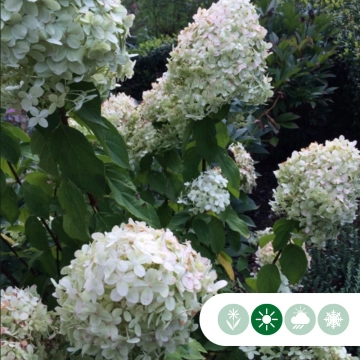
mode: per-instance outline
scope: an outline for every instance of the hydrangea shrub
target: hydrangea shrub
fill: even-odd
[[[200,9],[194,17],[194,21],[179,34],[177,47],[170,53],[167,72],[153,84],[153,88],[142,95],[144,100],[138,108],[138,115],[151,133],[155,132],[157,136],[152,136],[152,142],[148,143],[142,153],[158,152],[175,148],[181,143],[186,125],[189,119],[196,121],[205,119],[209,114],[218,112],[224,105],[229,104],[236,97],[249,104],[257,104],[264,103],[272,94],[270,83],[271,79],[266,76],[266,59],[271,44],[263,42],[267,30],[260,26],[255,8],[248,0],[235,1],[225,0],[220,0],[208,9]],[[132,135],[135,143],[141,142],[142,132],[140,127]]]
[[[47,306],[41,303],[41,300],[36,290],[36,285],[29,288],[21,289],[10,287],[1,290],[1,356],[4,360],[27,359],[31,360],[44,359],[46,355],[43,343],[50,335],[54,330],[53,315],[47,311]]]
[[[134,16],[128,15],[126,9],[121,5],[120,0],[113,0],[102,2],[96,0],[84,1],[80,0],[70,1],[49,0],[45,2],[24,0],[7,0],[1,2],[1,70],[3,74],[1,84],[1,107],[21,109],[31,114],[29,125],[47,127],[47,117],[58,108],[62,108],[71,99],[74,109],[79,109],[85,101],[91,99],[92,95],[84,91],[72,91],[70,85],[75,82],[85,81],[94,83],[102,93],[107,94],[110,89],[115,87],[116,77],[122,79],[132,75],[134,65],[125,49],[125,41]]]
[[[358,358],[353,356],[347,352],[346,348],[338,346],[328,347],[285,347],[281,346],[277,347],[269,347],[241,346],[240,348],[250,360],[254,359],[256,355],[261,355],[262,360],[282,359],[287,360],[303,360],[307,359],[316,360],[358,360]]]
[[[180,243],[170,230],[156,230],[147,226],[142,222],[131,221],[127,224],[114,227],[111,232],[92,234],[93,242],[84,246],[74,254],[76,258],[61,271],[65,275],[58,283],[54,283],[59,306],[56,310],[60,317],[60,333],[67,336],[72,346],[69,350],[73,352],[81,350],[82,354],[94,355],[98,359],[127,359],[130,354],[132,359],[149,360],[160,357],[165,351],[174,352],[177,345],[187,343],[191,331],[195,330],[193,318],[201,308],[201,304],[227,284],[224,280],[216,282],[217,275],[208,259],[203,257],[192,249],[190,242]]]
[[[280,185],[274,190],[274,200],[270,202],[273,210],[277,213],[283,213],[290,219],[299,221],[300,226],[309,237],[311,241],[322,247],[327,239],[337,237],[340,225],[353,222],[356,216],[357,200],[360,196],[360,152],[355,146],[357,142],[350,142],[342,136],[332,141],[326,141],[325,145],[313,143],[307,148],[293,154],[287,161],[279,165],[279,170],[275,171],[275,175]]]

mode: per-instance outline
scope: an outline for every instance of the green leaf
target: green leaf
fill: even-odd
[[[298,129],[299,127],[296,123],[292,122],[287,122],[285,123],[281,123],[281,127],[291,129]]]
[[[38,154],[40,159],[39,167],[48,173],[54,176],[58,177],[59,174],[57,166],[52,157],[51,157],[49,144],[50,138],[47,138],[43,135],[37,130],[35,130],[31,138],[31,142],[30,144],[31,150],[34,154]]]
[[[114,163],[122,167],[130,169],[129,161],[126,143],[122,137],[119,132],[112,123],[103,117],[100,117],[100,119],[103,123],[103,125],[95,122],[89,121],[84,117],[83,112],[87,113],[86,106],[80,109],[77,113],[79,116],[93,132],[101,144],[104,150]]]
[[[274,252],[276,252],[284,248],[287,244],[291,236],[291,232],[293,232],[298,223],[297,222],[293,220],[289,220],[285,218],[281,218],[274,223],[273,228],[275,235],[274,241],[273,242]]]
[[[56,261],[53,256],[52,253],[51,249],[49,249],[43,253],[39,258],[40,262],[41,265],[46,274],[52,278],[58,279],[58,277]]]
[[[280,273],[278,267],[274,264],[265,264],[259,271],[257,277],[257,288],[260,293],[276,293],[280,287],[281,283]]]
[[[199,168],[200,163],[201,161],[201,157],[195,147],[190,147],[185,151],[183,159],[183,166],[184,164],[183,173],[183,178],[185,182],[190,181],[198,177],[200,173]]]
[[[96,228],[95,232],[110,232],[114,226],[120,226],[125,220],[124,216],[120,214],[113,214],[107,213],[99,212],[94,215],[95,216]]]
[[[240,219],[238,215],[233,209],[229,208],[228,208],[220,214],[221,219],[227,223],[229,225],[230,229],[238,233],[246,238],[250,238],[250,232],[248,227],[244,221]]]
[[[49,145],[51,154],[55,162],[59,164],[60,170],[67,176],[81,189],[96,195],[102,195],[105,186],[104,165],[102,161],[97,158],[91,145],[83,134],[77,130],[60,124],[54,131],[51,136]]]
[[[155,205],[155,198],[153,192],[153,191],[145,189],[140,192],[140,195],[141,199],[153,206]]]
[[[184,184],[183,186],[182,176],[179,174],[167,172],[166,174],[165,172],[166,181],[165,196],[172,201],[176,202],[180,194],[183,189]]]
[[[245,281],[248,286],[252,289],[256,291],[258,290],[257,285],[257,279],[255,278],[246,278]]]
[[[45,228],[39,219],[35,216],[31,216],[26,220],[25,227],[25,232],[27,239],[32,246],[39,250],[45,251],[49,249],[49,242],[47,236],[46,230]]]
[[[149,204],[137,198],[137,194],[130,179],[125,171],[114,164],[106,164],[106,169],[105,167],[107,181],[115,200],[120,206],[124,208],[137,218],[145,221],[150,226],[157,228],[161,227],[159,219],[153,207]]]
[[[1,169],[0,172],[0,196],[1,198],[4,194],[7,188],[6,181],[6,177],[3,171]]]
[[[227,239],[229,242],[230,248],[234,251],[236,252],[240,250],[241,246],[241,239],[240,234],[236,231],[229,229],[228,232]]]
[[[141,158],[140,163],[140,170],[143,171],[149,171],[151,168],[153,161],[153,155],[148,153],[143,157]]]
[[[201,157],[206,160],[210,163],[214,160],[219,148],[216,137],[216,129],[214,121],[208,119],[200,121],[195,121],[193,127],[193,132],[196,143],[196,147]]]
[[[220,165],[223,175],[227,178],[228,182],[228,188],[231,193],[237,198],[239,197],[240,175],[239,170],[234,161],[228,154],[226,150],[219,148],[216,154],[215,161]]]
[[[16,166],[21,154],[21,149],[18,138],[7,128],[3,126],[3,122],[0,125],[0,156]]]
[[[4,216],[7,221],[12,224],[18,219],[20,213],[17,202],[17,196],[15,192],[12,187],[8,186],[5,190],[4,194],[1,196],[0,203],[0,212],[2,216]]]
[[[209,115],[209,117],[217,122],[225,119],[227,116],[229,112],[231,105],[232,104],[225,104],[219,109],[217,113],[213,113]],[[207,119],[203,120],[206,121],[206,120]]]
[[[302,278],[306,271],[308,265],[308,261],[306,255],[304,251],[300,246],[293,244],[288,244],[283,250],[280,257],[280,264],[282,273],[288,278],[291,284],[295,284],[299,282]]]
[[[167,165],[167,167],[176,173],[181,173],[183,169],[181,158],[175,149],[164,153],[164,159]]]
[[[275,234],[268,234],[270,235],[265,235],[259,238],[259,246],[262,248],[268,243],[274,240],[275,236]]]
[[[64,217],[62,216],[57,216],[51,223],[51,227],[57,237],[61,243],[73,248],[74,247],[80,248],[78,247],[80,247],[82,243],[78,240],[69,236],[65,231],[64,228]]]
[[[30,142],[30,137],[20,128],[11,124],[6,122],[2,122],[2,127],[6,128],[7,129],[16,137],[21,141],[25,143]]]
[[[197,219],[195,218],[192,225],[194,231],[199,240],[204,244],[208,245],[209,243],[209,230],[207,225],[203,220]]]
[[[216,136],[218,145],[222,148],[226,148],[226,147],[229,142],[230,138],[228,132],[227,126],[222,122],[221,121],[217,123],[216,124]]]
[[[188,212],[184,210],[177,213],[173,216],[168,226],[169,229],[175,231],[176,229],[180,229],[184,228],[184,225],[190,220],[191,216]]]
[[[280,123],[285,122],[291,121],[300,118],[300,116],[290,112],[286,113],[284,113],[277,117],[276,118],[276,122],[280,124]]]
[[[209,236],[208,237],[209,241],[212,251],[216,254],[220,253],[224,248],[225,246],[225,234],[223,225],[221,221],[214,217],[213,217],[210,222],[208,226],[208,232]]]
[[[54,191],[53,189],[54,185],[52,182],[49,185],[49,177],[46,173],[40,172],[32,172],[28,174],[26,174],[26,181],[32,185],[36,185],[40,187],[47,196],[50,197],[53,195]]]
[[[151,188],[157,192],[161,194],[164,194],[166,190],[166,186],[167,180],[164,175],[164,173],[157,171],[150,171],[148,175],[148,181]]]
[[[236,266],[238,271],[241,271],[247,268],[248,264],[248,260],[246,258],[242,257],[240,257],[237,262],[237,265]]]
[[[27,207],[32,215],[43,218],[48,218],[50,210],[49,205],[49,198],[42,189],[42,188],[36,185],[32,185],[26,181],[22,183],[21,189],[24,195],[25,202]]]
[[[190,120],[186,126],[183,136],[183,142],[181,151],[183,155],[184,154],[191,136],[193,129],[193,128],[195,121]]]
[[[58,192],[58,198],[61,206],[65,211],[63,222],[64,232],[71,237],[86,242],[90,241],[89,224],[91,214],[88,209],[83,195],[76,185],[72,183],[69,179],[65,178],[61,183]]]
[[[168,227],[168,225],[170,222],[172,218],[172,215],[173,211],[170,206],[169,207],[165,200],[164,202],[156,211],[161,223],[161,227],[164,228]]]

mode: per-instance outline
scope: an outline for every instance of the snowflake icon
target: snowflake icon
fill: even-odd
[[[328,327],[332,327],[332,329],[335,329],[336,327],[340,327],[343,320],[342,316],[341,318],[341,313],[334,310],[330,311],[332,312],[326,312],[326,316],[324,320],[325,320],[326,324]]]

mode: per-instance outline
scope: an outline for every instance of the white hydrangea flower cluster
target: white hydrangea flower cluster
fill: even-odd
[[[214,168],[200,174],[192,183],[188,182],[184,183],[186,187],[184,196],[182,196],[178,199],[178,203],[193,206],[188,210],[196,215],[198,213],[203,213],[207,211],[212,211],[217,214],[221,213],[230,203],[230,195],[227,189],[228,180],[223,177],[216,168]]]
[[[108,100],[103,103],[101,111],[103,116],[109,120],[118,130],[123,137],[127,145],[130,162],[135,167],[136,162],[146,155],[149,152],[151,152],[159,146],[159,141],[162,140],[164,145],[168,142],[166,138],[160,138],[157,133],[151,122],[146,121],[140,117],[136,100],[122,93],[120,93],[115,96],[111,96]]]
[[[331,238],[336,239],[340,225],[353,222],[356,216],[357,200],[360,196],[360,152],[355,146],[357,142],[350,142],[342,136],[332,141],[326,141],[325,145],[313,143],[307,148],[293,154],[287,161],[279,165],[279,170],[274,172],[280,185],[274,190],[274,201],[269,201],[274,212],[287,214],[287,218],[299,221],[304,233],[308,235],[311,241],[321,247],[325,245],[325,241]]]
[[[120,133],[123,133],[127,123],[131,120],[132,115],[135,110],[137,106],[136,100],[129,96],[123,93],[119,93],[116,95],[111,95],[106,101],[102,103],[101,110],[101,114],[110,121],[113,125],[119,129]]]
[[[259,268],[267,264],[272,264],[272,263],[276,256],[276,254],[274,251],[272,242],[268,242],[264,247],[257,246],[259,247],[255,253],[255,261]],[[279,261],[277,261],[276,264],[280,272],[281,284],[278,290],[278,293],[290,293],[291,289],[295,289],[302,285],[298,284],[290,285],[289,281],[285,275],[281,271],[281,267]],[[262,236],[269,235],[273,235],[273,229],[269,227],[266,229],[254,232],[249,240],[250,243],[254,245],[258,245],[259,240]],[[311,257],[308,253],[304,243],[302,247],[305,252],[308,262],[308,268],[312,267],[311,266]],[[258,269],[253,269],[256,271],[252,274],[256,275]]]
[[[208,9],[200,9],[194,17],[194,22],[180,32],[177,47],[170,53],[171,57],[168,64],[168,70],[155,88],[144,94],[144,103],[143,108],[149,120],[153,122],[163,122],[178,123],[179,116],[182,122],[184,117],[196,120],[202,120],[207,114],[216,112],[224,105],[230,103],[236,96],[241,101],[251,104],[262,104],[272,95],[270,79],[265,76],[266,66],[266,58],[271,44],[263,42],[266,31],[259,23],[258,16],[255,8],[249,0],[220,0]]]
[[[132,359],[141,360],[159,359],[164,351],[174,352],[177,345],[184,344],[188,341],[190,332],[195,329],[193,317],[201,309],[201,304],[226,285],[226,281],[215,282],[217,275],[212,268],[211,262],[194,251],[188,241],[181,245],[170,230],[156,230],[146,226],[145,222],[133,222],[131,219],[127,225],[115,226],[110,233],[96,233],[92,235],[93,243],[84,246],[75,253],[75,258],[68,267],[61,269],[64,276],[57,285],[53,280],[56,290],[55,295],[60,306],[55,309],[60,316],[60,333],[67,336],[72,346],[69,350],[73,352],[81,350],[83,354],[92,355],[99,359],[126,360],[131,352]]]
[[[230,103],[235,97],[250,104],[257,104],[264,103],[272,94],[269,78],[265,75],[267,51],[272,45],[263,41],[266,30],[259,25],[258,16],[254,7],[249,0],[220,0],[208,9],[200,9],[194,17],[194,21],[179,34],[177,47],[171,52],[167,71],[157,82],[152,84],[153,88],[143,94],[144,101],[138,106],[139,116],[152,135],[152,142],[147,143],[142,152],[161,151],[177,147],[182,142],[182,138],[186,125],[186,119],[201,120],[211,113],[216,112],[223,106]],[[134,131],[135,138],[141,140],[141,136]],[[163,126],[159,126],[152,125],[160,122]],[[137,128],[140,132],[142,127]]]
[[[134,63],[130,59],[130,55],[126,52],[125,41],[133,21],[133,15],[128,15],[126,9],[121,5],[120,0],[48,0],[44,1],[32,0],[3,0],[0,5],[1,19],[1,70],[3,75],[1,82],[1,107],[21,109],[31,113],[30,126],[36,125],[47,126],[47,117],[57,109],[63,107],[70,93],[69,85],[75,82],[86,81],[94,83],[103,94],[115,86],[116,77],[123,79],[132,76]],[[71,91],[72,99],[75,109],[79,109],[83,103],[95,96],[83,91]]]
[[[36,285],[30,288],[21,289],[10,287],[1,291],[1,325],[0,329],[1,337],[1,358],[5,360],[25,359],[30,360],[38,360],[45,359],[45,350],[42,343],[54,329],[52,316],[47,311],[47,307],[41,303],[40,298],[36,291]]]
[[[252,189],[256,186],[256,177],[254,165],[254,162],[249,153],[245,150],[244,146],[240,143],[234,143],[228,148],[232,153],[234,157],[235,162],[239,169],[240,173],[240,189],[246,193],[251,193]]]
[[[292,360],[359,360],[359,357],[354,357],[350,354],[348,354],[346,348],[338,346],[328,347],[265,347],[245,346],[241,346],[240,349],[246,354],[247,358],[251,360],[255,358],[255,355],[261,355],[261,360],[271,360],[275,359]]]

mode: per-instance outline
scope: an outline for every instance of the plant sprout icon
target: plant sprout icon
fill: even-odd
[[[232,324],[228,321],[230,320],[226,320],[227,324],[228,325],[230,329],[234,331],[236,327],[237,327],[240,322],[241,318],[239,318],[235,323],[235,319],[237,319],[239,315],[238,310],[235,310],[234,308],[231,310],[229,310],[228,316],[231,321],[232,319]]]
[[[261,311],[257,311],[259,312],[259,314],[263,317],[254,319],[257,321],[261,321],[261,323],[259,326],[260,329],[264,324],[266,328],[266,331],[268,331],[268,325],[272,326],[274,329],[275,327],[272,323],[272,321],[276,321],[280,320],[276,318],[272,318],[272,316],[275,312],[274,310],[269,316],[268,312],[268,308],[267,307],[264,315]]]

